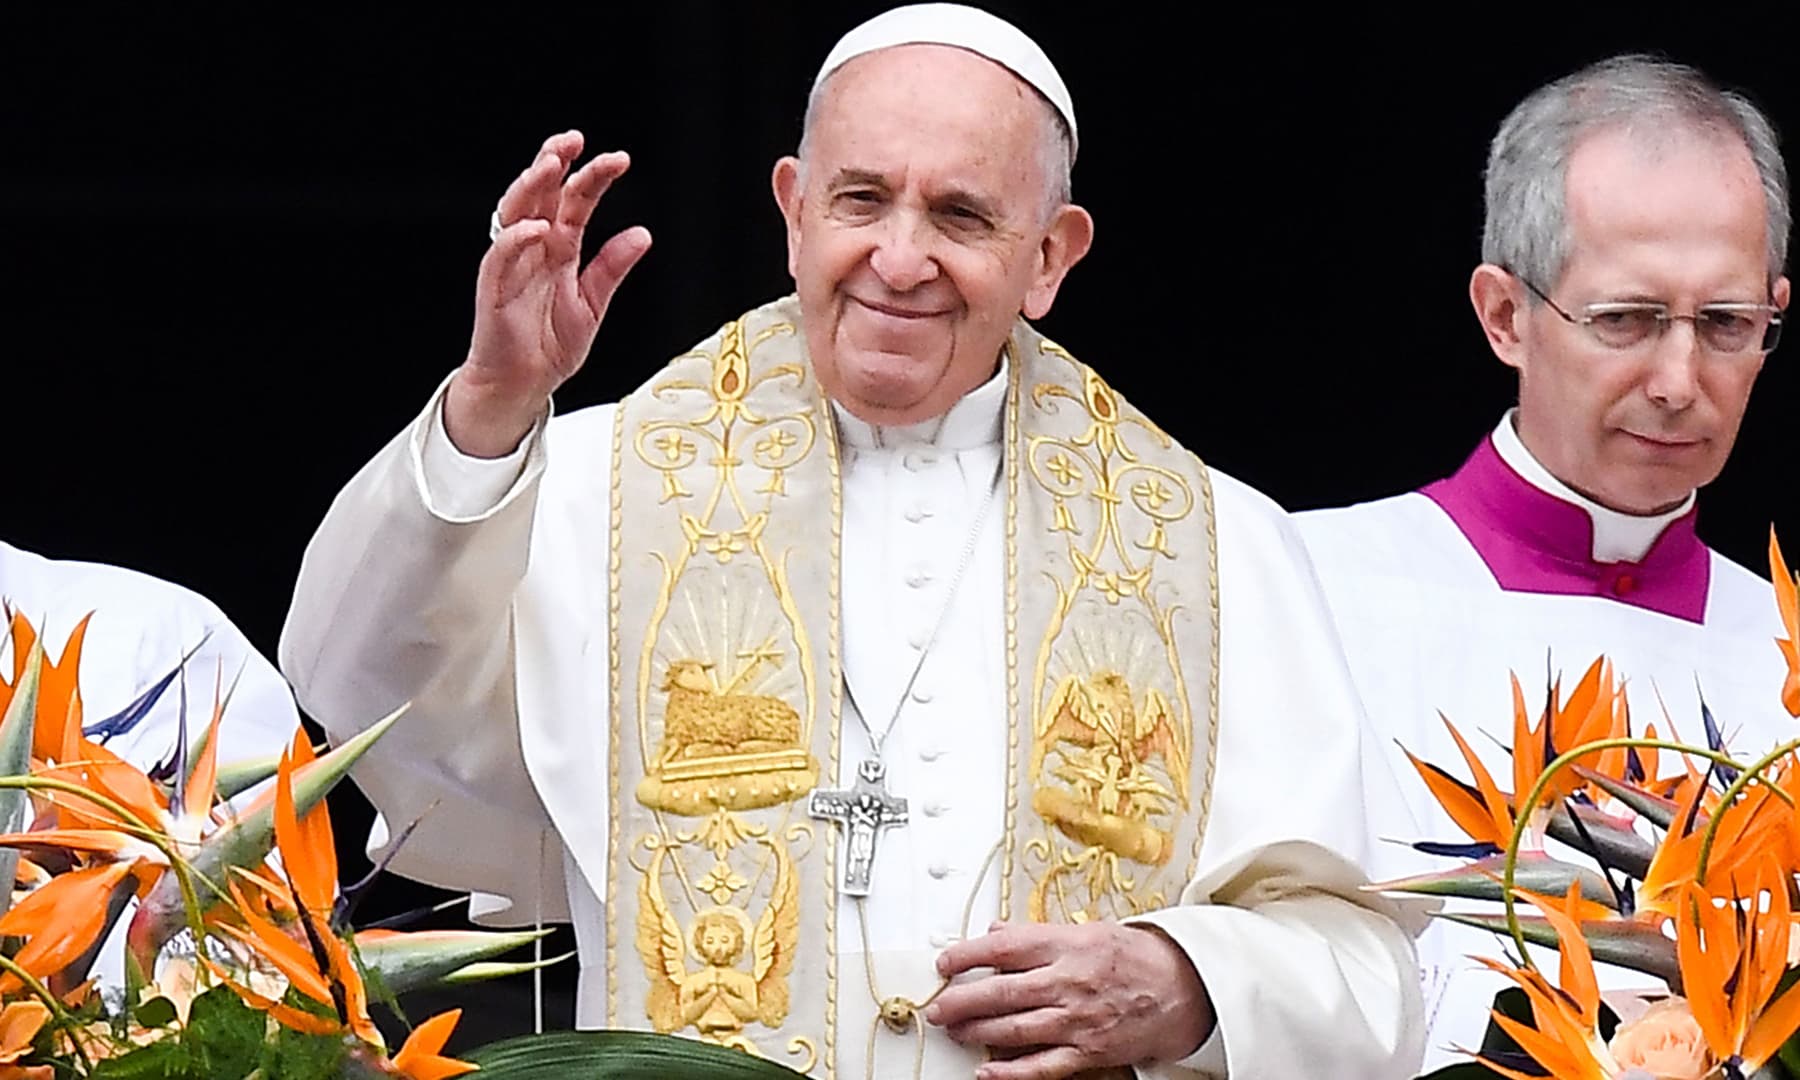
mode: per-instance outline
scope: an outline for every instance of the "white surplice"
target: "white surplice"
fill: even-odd
[[[1453,721],[1504,787],[1511,774],[1512,708],[1509,673],[1517,673],[1533,715],[1544,703],[1547,667],[1560,672],[1565,695],[1594,659],[1604,653],[1624,680],[1636,735],[1651,721],[1665,738],[1673,728],[1688,743],[1705,743],[1700,707],[1702,692],[1733,751],[1754,757],[1800,732],[1779,704],[1786,667],[1773,640],[1782,632],[1769,582],[1715,552],[1706,552],[1711,564],[1699,621],[1628,604],[1608,595],[1567,595],[1504,589],[1469,538],[1433,498],[1414,492],[1368,503],[1294,515],[1329,601],[1381,755],[1371,762],[1370,785],[1392,784],[1402,792],[1410,812],[1371,814],[1378,843],[1371,871],[1385,879],[1454,868],[1455,859],[1423,855],[1395,841],[1464,839],[1395,745],[1467,779],[1466,767],[1438,713]],[[1503,957],[1512,944],[1477,930],[1438,923],[1418,942],[1429,1030],[1427,1068],[1467,1059],[1451,1047],[1479,1048],[1494,993],[1511,984],[1476,965],[1468,956]],[[1519,441],[1508,414],[1491,437],[1501,461],[1531,487],[1584,511],[1592,522],[1592,558],[1598,567],[1627,567],[1644,557],[1666,528],[1689,512],[1693,501],[1655,518],[1632,517],[1597,505],[1556,480]],[[1650,975],[1600,965],[1603,988],[1662,988]]]
[[[391,867],[426,882],[505,896],[512,906],[488,921],[572,920],[581,949],[580,1027],[605,1022],[606,733],[608,492],[613,406],[589,409],[542,424],[511,457],[487,462],[460,456],[441,432],[440,396],[341,493],[307,552],[280,655],[306,709],[340,739],[409,699],[414,706],[355,773],[381,814],[371,847],[419,816],[423,822]],[[1360,712],[1302,547],[1287,518],[1267,499],[1215,471],[1223,669],[1215,793],[1198,878],[1175,907],[1148,916],[1191,956],[1218,1008],[1217,1032],[1191,1060],[1142,1075],[1399,1077],[1417,1061],[1422,1033],[1410,941],[1380,902],[1357,892],[1367,833],[1360,799]],[[1002,831],[1006,761],[1002,509],[996,505],[884,750],[890,790],[911,800],[911,823],[882,835],[868,906],[870,947],[881,992],[921,999],[936,987],[935,956],[958,937],[968,896],[976,896],[969,933],[980,934],[998,914],[998,874],[976,878]],[[1000,456],[1005,371],[938,420],[907,429],[876,429],[837,412],[843,451],[844,650],[848,684],[878,730],[885,726],[921,647],[926,644]],[[822,1061],[814,1075],[860,1078],[874,1005],[865,992],[856,920],[846,913],[839,923],[840,1009],[836,1074]],[[924,1076],[968,1076],[980,1059],[931,1030]],[[912,1076],[912,1040],[887,1036],[877,1053],[880,1077]],[[839,783],[848,785],[868,740],[846,717]]]

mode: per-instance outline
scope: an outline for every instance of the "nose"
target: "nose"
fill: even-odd
[[[1646,393],[1655,404],[1669,411],[1681,411],[1693,404],[1700,392],[1699,379],[1700,366],[1704,360],[1696,326],[1692,320],[1672,320],[1650,361],[1652,366],[1646,385]]]
[[[931,250],[931,236],[929,224],[916,214],[904,211],[890,216],[869,258],[871,267],[886,286],[896,292],[908,292],[937,278],[940,270]]]

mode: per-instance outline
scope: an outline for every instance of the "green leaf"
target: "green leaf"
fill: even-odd
[[[27,656],[25,666],[14,688],[12,699],[0,723],[0,776],[27,776],[30,771],[30,754],[34,737],[36,705],[44,655],[41,640],[35,643]],[[15,833],[23,830],[28,806],[28,792],[23,789],[0,789],[0,832]],[[0,881],[7,884],[0,892],[0,915],[8,911],[11,901],[11,885],[15,879],[19,853],[15,848],[0,849]]]
[[[462,986],[522,974],[569,960],[576,956],[577,952],[568,952],[555,957],[546,958],[542,961],[523,961],[515,963],[495,962],[482,962],[467,965],[448,974],[439,981],[442,986]]]
[[[266,1028],[266,1016],[248,1007],[229,987],[218,986],[193,1000],[182,1041],[188,1048],[200,1075],[227,1080],[238,1080],[256,1067],[263,1050]]]
[[[279,755],[272,755],[257,758],[218,764],[215,784],[215,795],[218,800],[228,801],[257,785],[275,776],[278,768]]]
[[[599,1031],[562,1032],[525,1036],[491,1044],[462,1057],[480,1067],[481,1080],[664,1080],[673,1076],[690,1080],[794,1080],[802,1075],[782,1065],[735,1050],[683,1037],[643,1031]]]
[[[1680,992],[1681,980],[1675,942],[1664,935],[1659,928],[1638,921],[1582,922],[1581,930],[1595,960],[1647,973],[1662,979],[1676,992]],[[1495,933],[1510,943],[1504,914],[1436,912],[1433,917]],[[1520,915],[1519,920],[1522,936],[1532,944],[1554,948],[1558,947],[1558,935],[1543,917]]]
[[[459,973],[478,961],[488,960],[529,944],[547,935],[549,931],[500,932],[437,930],[422,930],[400,934],[358,934],[355,941],[358,958],[366,971],[377,974],[392,993],[401,994],[437,984],[453,973]],[[510,966],[496,974],[510,974],[515,969]]]
[[[1494,855],[1451,870],[1382,883],[1367,887],[1374,890],[1433,896],[1448,896],[1499,902],[1503,897],[1501,885],[1504,856]],[[1521,854],[1516,864],[1515,886],[1543,895],[1564,896],[1570,883],[1579,881],[1583,898],[1615,908],[1616,900],[1612,891],[1598,873],[1588,868],[1558,861],[1540,852]]]
[[[141,1047],[122,1056],[100,1061],[90,1075],[96,1080],[212,1080],[209,1074],[196,1069],[182,1044],[176,1039],[171,1038]],[[229,1078],[221,1077],[217,1080],[238,1080],[235,1074]]]
[[[261,1060],[262,1076],[284,1080],[337,1080],[341,1073],[346,1051],[344,1040],[340,1037],[308,1035],[282,1028],[264,1050]]]
[[[1606,776],[1587,767],[1575,766],[1574,771],[1584,779],[1594,784],[1658,827],[1666,831],[1670,827],[1679,808],[1675,802],[1653,794],[1620,780]]]
[[[1587,852],[1603,860],[1604,865],[1638,880],[1645,878],[1656,850],[1655,845],[1626,826],[1621,826],[1618,819],[1594,807],[1577,805],[1574,811],[1586,833],[1586,837],[1571,818],[1569,807],[1564,804],[1558,806],[1545,827],[1549,836],[1578,850],[1588,851],[1588,840],[1592,841],[1598,851]]]
[[[166,997],[159,996],[143,1003],[134,1010],[134,1018],[139,1025],[150,1028],[162,1027],[174,1023],[178,1015],[174,1003]]]

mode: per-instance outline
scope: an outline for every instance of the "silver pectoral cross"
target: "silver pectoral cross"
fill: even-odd
[[[906,799],[888,794],[885,785],[885,765],[875,758],[866,758],[859,763],[857,780],[853,788],[836,790],[816,789],[809,795],[808,812],[811,817],[838,822],[847,838],[843,877],[841,889],[845,895],[868,896],[878,833],[881,828],[907,824],[908,804]]]

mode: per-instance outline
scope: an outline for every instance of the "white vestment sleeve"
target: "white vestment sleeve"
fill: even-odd
[[[421,823],[391,865],[397,873],[447,888],[472,889],[509,896],[522,917],[558,918],[567,904],[561,886],[534,871],[549,825],[521,757],[515,693],[512,604],[528,563],[539,479],[544,467],[543,422],[512,457],[485,462],[462,457],[446,443],[428,456],[440,468],[427,479],[427,456],[447,380],[418,419],[378,454],[339,494],[306,551],[280,648],[280,661],[303,707],[338,742],[409,701],[410,709],[355,769],[355,779],[382,815],[369,841],[372,855],[415,819]],[[445,450],[460,460],[445,470]]]
[[[1418,913],[1363,890],[1368,840],[1363,776],[1364,718],[1309,562],[1289,520],[1265,497],[1215,471],[1220,601],[1220,719],[1211,806],[1197,878],[1184,891],[1181,904],[1134,920],[1155,925],[1186,950],[1212,997],[1218,1029],[1198,1053],[1175,1066],[1139,1071],[1143,1076],[1273,1077],[1328,1076],[1350,1080],[1382,1080],[1413,1075],[1423,1051],[1422,1010],[1412,940]]]

